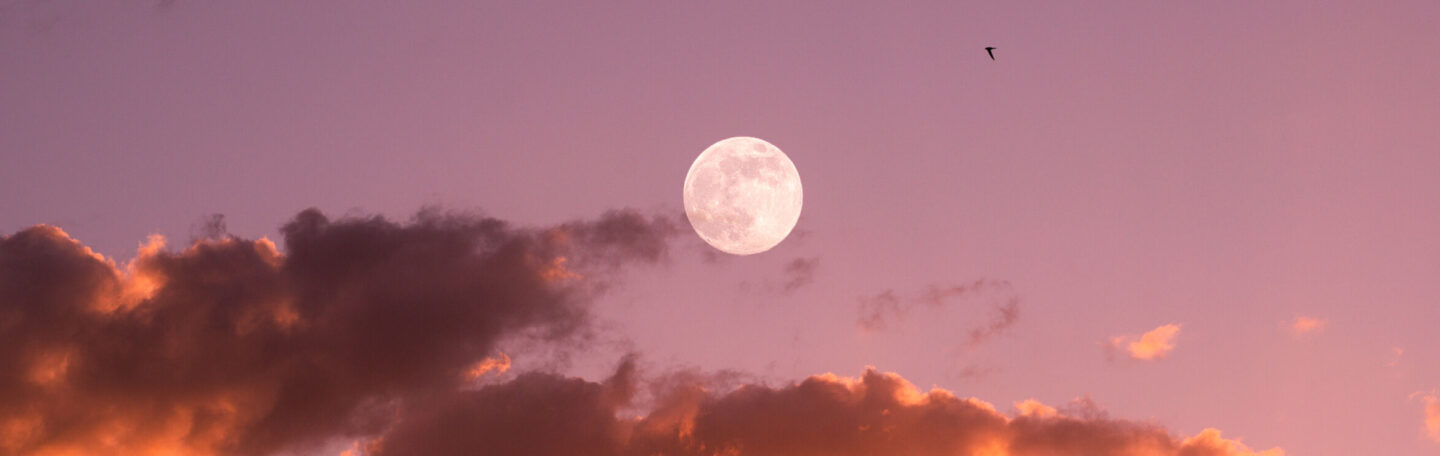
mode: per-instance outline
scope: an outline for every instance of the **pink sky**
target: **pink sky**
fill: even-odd
[[[796,233],[770,253],[709,261],[690,231],[667,266],[635,269],[597,305],[597,318],[652,365],[747,372],[778,385],[823,372],[859,377],[868,365],[1001,406],[1032,398],[1056,406],[1087,396],[1115,417],[1153,422],[1187,437],[1214,426],[1258,449],[1278,447],[1295,456],[1435,454],[1440,443],[1427,435],[1425,393],[1440,388],[1440,143],[1440,37],[1436,2],[1205,2],[907,3],[711,1],[693,2],[190,2],[160,7],[134,2],[0,2],[0,234],[54,224],[99,252],[123,261],[152,232],[183,242],[207,214],[223,213],[232,235],[279,239],[278,227],[303,209],[404,218],[425,204],[480,211],[524,225],[548,225],[624,207],[678,212],[685,170],[705,146],[729,136],[758,136],[785,150],[801,172],[806,200]],[[889,291],[903,311],[877,331],[856,326],[864,304]],[[564,370],[593,380],[605,378],[625,349],[604,348]],[[996,302],[1017,297],[1019,318],[980,343],[967,344],[970,330],[994,322]],[[1150,331],[1177,324],[1162,356],[1127,357]],[[784,292],[786,264],[815,258],[812,282]],[[927,304],[929,290],[977,282],[1004,284]],[[512,371],[537,367],[516,355]],[[1300,317],[1324,322],[1298,329]]]

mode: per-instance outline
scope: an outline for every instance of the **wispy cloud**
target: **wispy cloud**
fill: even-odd
[[[991,308],[989,319],[983,323],[965,331],[966,337],[962,344],[967,347],[977,346],[1006,331],[1018,321],[1020,316],[1019,299],[1008,282],[981,279],[967,284],[944,286],[930,286],[923,292],[911,297],[902,297],[893,290],[887,290],[861,299],[856,324],[862,331],[869,332],[884,330],[892,323],[904,318],[918,307],[936,309],[958,302],[971,301],[988,302]]]
[[[905,298],[891,289],[860,299],[860,313],[855,320],[855,326],[866,332],[883,331],[893,322],[899,321],[918,308],[938,309],[961,301],[989,302],[989,317],[985,322],[965,330],[965,339],[962,343],[963,347],[973,348],[1006,331],[1020,321],[1020,296],[1016,295],[1009,282],[980,280],[960,285],[941,286],[933,285],[916,295]]]

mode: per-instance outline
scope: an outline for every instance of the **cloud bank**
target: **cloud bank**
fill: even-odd
[[[499,220],[427,211],[404,225],[376,217],[331,220],[315,210],[302,212],[283,227],[286,255],[268,240],[204,239],[179,252],[166,252],[161,239],[153,239],[127,267],[117,267],[53,226],[37,226],[0,239],[0,454],[266,454],[340,435],[370,435],[386,429],[397,408],[429,394],[458,388],[475,365],[493,355],[498,341],[511,335],[558,341],[582,336],[587,328],[587,300],[598,280],[577,280],[584,276],[602,276],[625,264],[658,262],[676,228],[670,221],[624,211],[542,230],[514,228]]]
[[[179,251],[166,250],[163,239],[153,238],[130,264],[119,265],[89,250],[57,227],[37,226],[0,238],[0,455],[220,455],[312,454],[336,438],[355,442],[348,455],[477,454],[508,455],[947,455],[1036,456],[1056,454],[1198,456],[1281,455],[1279,449],[1257,452],[1210,429],[1191,437],[1175,437],[1156,425],[1109,418],[1092,406],[1069,411],[1027,400],[1010,416],[981,401],[936,389],[924,393],[897,375],[869,369],[859,379],[820,374],[791,385],[742,384],[731,388],[718,377],[695,374],[643,378],[634,358],[626,358],[608,379],[598,382],[535,371],[508,374],[510,381],[492,383],[511,367],[511,359],[497,348],[512,337],[554,346],[584,341],[590,331],[588,305],[622,267],[662,262],[678,229],[672,220],[623,211],[546,228],[519,228],[492,218],[424,211],[404,224],[377,217],[332,219],[310,209],[283,225],[284,252],[268,240],[243,240],[214,232]],[[937,300],[957,291],[937,288]]]
[[[547,374],[527,374],[506,383],[465,392],[412,411],[386,435],[365,445],[360,453],[378,456],[419,454],[588,455],[615,456],[670,455],[684,456],[721,455],[786,456],[936,455],[1044,456],[1060,454],[1174,456],[1282,456],[1282,449],[1257,451],[1210,428],[1189,438],[1178,438],[1153,425],[1109,418],[1091,406],[1073,415],[1031,400],[1018,405],[1013,417],[998,411],[989,403],[936,389],[923,393],[898,375],[869,369],[858,379],[821,374],[784,387],[745,385],[728,392],[715,392],[699,377],[666,385],[650,414],[630,418],[620,417],[618,410],[639,388],[633,362],[626,361],[609,380],[599,383]]]

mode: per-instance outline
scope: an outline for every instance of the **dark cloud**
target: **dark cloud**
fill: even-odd
[[[222,240],[229,236],[224,214],[212,214],[205,217],[195,225],[191,227],[191,234],[192,242],[203,239],[208,240]]]
[[[395,427],[383,436],[365,445],[366,453],[373,455],[451,455],[474,454],[515,455],[587,455],[602,456],[622,454],[621,442],[627,437],[628,423],[616,417],[617,409],[631,401],[636,383],[634,362],[627,360],[610,379],[603,383],[595,383],[543,373],[528,373],[506,383],[469,391],[456,391],[413,403],[405,408]]]
[[[740,283],[740,290],[760,294],[787,296],[796,291],[808,285],[814,281],[815,272],[819,264],[819,257],[799,257],[784,263],[779,274],[774,275],[774,278],[767,278],[760,280],[757,285],[747,281]]]
[[[818,267],[819,257],[805,258],[801,257],[788,262],[785,266],[783,272],[786,281],[781,285],[781,293],[789,293],[813,282],[815,271]]]
[[[136,454],[171,451],[181,454],[265,454],[343,435],[372,435],[387,427],[396,411],[437,391],[456,390],[468,367],[494,353],[498,340],[521,333],[552,341],[582,336],[588,322],[585,302],[615,268],[634,262],[659,262],[676,227],[668,220],[625,211],[542,230],[517,228],[491,218],[423,211],[407,224],[376,217],[332,220],[311,209],[284,225],[284,255],[267,240],[204,238],[180,252],[167,252],[154,242],[129,266],[120,269],[53,227],[37,226],[0,239],[0,453],[17,454],[72,451],[87,454]]]
[[[1018,297],[1013,296],[995,305],[992,309],[992,318],[983,325],[970,329],[966,346],[972,347],[980,345],[992,337],[1002,333],[1019,320],[1019,310]]]
[[[856,323],[862,329],[869,331],[881,330],[887,327],[886,319],[888,315],[892,317],[905,315],[911,307],[903,303],[900,297],[892,290],[886,290],[872,296],[862,298],[859,307],[859,316]]]
[[[679,456],[742,455],[748,456],[975,455],[1030,456],[1070,455],[1237,456],[1260,454],[1210,428],[1191,438],[1178,438],[1154,425],[1110,418],[1087,400],[1061,411],[1030,400],[1017,405],[1019,412],[1009,416],[980,400],[961,398],[945,390],[919,391],[900,376],[869,370],[858,380],[822,374],[782,388],[749,384],[721,393],[697,375],[666,383],[666,391],[648,414],[630,417],[617,414],[631,388],[619,386],[635,380],[633,365],[625,362],[612,378],[600,384],[546,374],[527,374],[507,383],[458,394],[432,407],[415,409],[393,431],[367,445],[371,455],[430,454]]]
[[[626,265],[662,262],[677,228],[671,219],[623,211],[543,229],[517,228],[497,219],[427,210],[403,224],[377,217],[331,218],[309,209],[283,226],[284,252],[267,240],[244,240],[215,231],[176,253],[155,237],[132,263],[118,267],[54,227],[39,226],[0,238],[0,454],[115,455],[148,454],[227,455],[310,454],[337,438],[355,442],[350,455],[501,455],[695,456],[916,455],[1255,455],[1212,429],[1182,440],[1155,426],[1106,417],[1094,404],[1063,412],[1032,401],[1016,405],[1021,412],[1007,416],[986,403],[938,390],[923,393],[898,376],[869,370],[858,380],[822,374],[791,385],[768,387],[742,375],[662,374],[645,381],[633,358],[623,359],[611,378],[597,382],[534,371],[495,377],[510,367],[510,358],[496,351],[503,341],[554,346],[588,338],[588,303]],[[970,293],[971,287],[938,289],[910,302],[891,297],[886,313],[914,301],[942,303]],[[970,337],[985,337],[1010,323],[998,323],[979,328]]]
[[[1008,282],[981,279],[971,283],[944,287],[932,286],[916,296],[909,298],[902,297],[892,289],[861,299],[856,325],[864,331],[876,331],[885,329],[891,321],[903,318],[918,307],[939,308],[958,301],[988,302],[991,306],[991,316],[986,322],[967,331],[963,346],[974,347],[1007,330],[1019,320],[1019,299]]]
[[[979,381],[999,371],[999,368],[994,366],[968,365],[959,370],[957,376],[962,379],[974,381]]]

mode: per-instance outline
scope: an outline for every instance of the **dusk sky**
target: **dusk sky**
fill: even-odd
[[[534,1],[163,1],[0,0],[0,455],[324,455],[463,454],[570,455],[1428,455],[1440,453],[1440,5],[1431,1],[996,2]],[[804,208],[790,236],[770,251],[737,257],[707,245],[687,221],[681,190],[693,160],[712,143],[734,136],[760,137],[787,153],[803,182]]]

